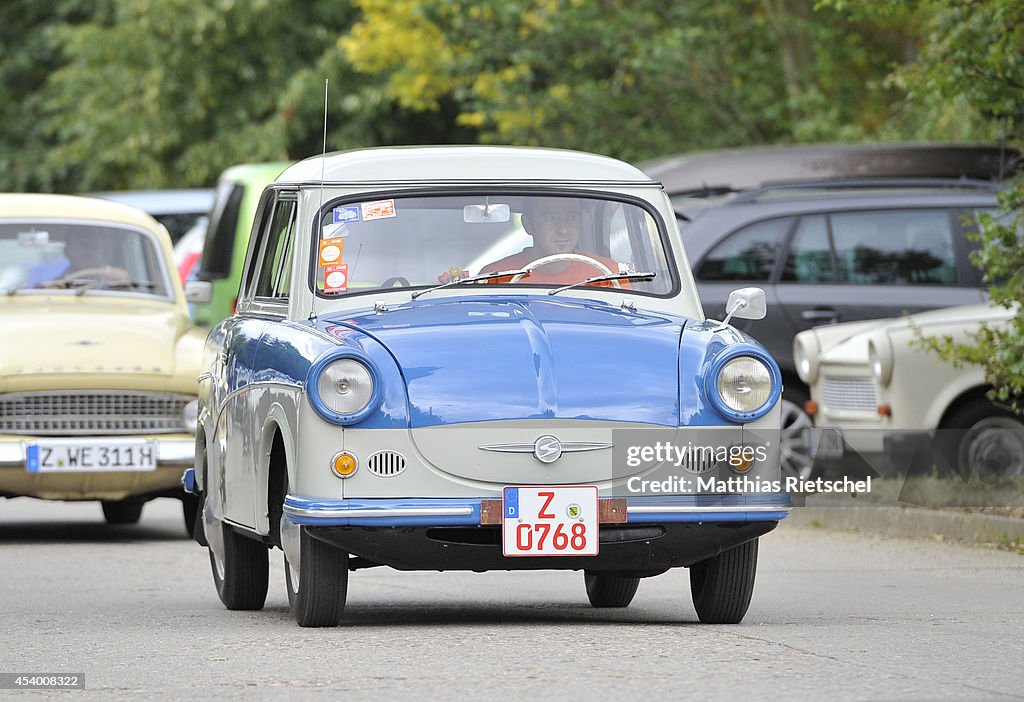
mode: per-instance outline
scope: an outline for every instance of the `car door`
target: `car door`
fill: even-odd
[[[774,289],[794,334],[818,325],[898,316],[924,310],[980,302],[982,292],[967,275],[963,263],[966,256],[966,246],[956,210],[945,208],[919,208],[851,211],[806,215],[799,219],[788,244]]]

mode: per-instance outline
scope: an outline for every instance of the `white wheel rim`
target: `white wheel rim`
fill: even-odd
[[[783,477],[792,476],[806,479],[810,477],[813,471],[813,459],[808,453],[805,436],[805,430],[812,427],[812,422],[809,416],[796,404],[783,398],[780,402],[782,426],[780,440],[780,459]]]

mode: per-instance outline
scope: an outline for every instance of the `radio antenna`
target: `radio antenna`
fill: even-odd
[[[322,219],[323,215],[322,211],[324,200],[324,188],[326,161],[327,135],[328,119],[328,95],[329,79],[325,77],[324,102],[323,137],[323,142],[321,168],[320,201],[318,209],[318,219],[320,220],[316,229],[317,236],[321,236],[323,231]],[[314,280],[314,293],[311,303],[311,310],[309,316],[309,320],[315,322],[316,318],[315,310],[316,288],[316,283]]]

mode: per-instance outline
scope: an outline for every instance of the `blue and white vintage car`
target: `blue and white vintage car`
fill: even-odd
[[[660,184],[630,165],[605,157],[569,151],[504,147],[410,147],[352,151],[308,159],[289,168],[262,194],[235,315],[211,330],[201,384],[196,467],[185,475],[186,488],[203,500],[198,542],[208,545],[217,592],[228,609],[261,609],[267,593],[269,549],[283,549],[289,602],[300,626],[333,626],[341,621],[350,570],[385,565],[401,570],[582,569],[589,601],[596,607],[627,607],[641,578],[687,566],[696,613],[703,622],[739,622],[747,611],[754,583],[758,540],[790,512],[790,500],[779,483],[780,370],[761,347],[724,322],[705,321],[669,201]],[[764,315],[764,293],[751,287],[734,293],[729,314],[753,319]]]

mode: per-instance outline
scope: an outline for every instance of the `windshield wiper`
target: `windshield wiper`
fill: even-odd
[[[496,278],[520,275],[527,275],[531,271],[524,269],[516,270],[486,273],[464,278],[455,279],[437,286],[432,287],[425,290],[419,291],[412,293],[412,299],[415,299],[425,294],[455,285],[473,283]]]
[[[131,279],[119,279],[107,282],[104,287],[105,289],[140,288],[145,288],[150,290],[154,290],[158,288],[158,284],[152,281]]]
[[[640,273],[614,273],[594,277],[575,283],[548,291],[548,295],[554,295],[563,291],[597,282],[611,281],[615,280],[636,281],[649,281],[654,279],[658,275],[654,272],[644,272]]]

